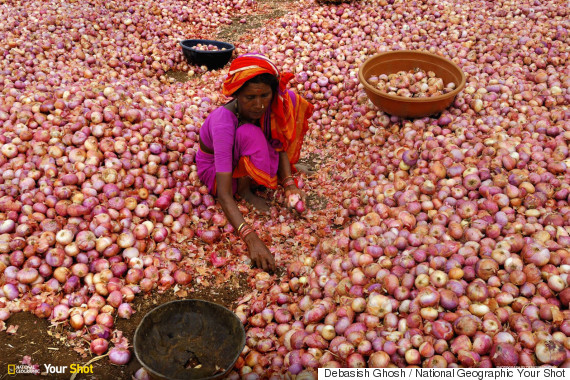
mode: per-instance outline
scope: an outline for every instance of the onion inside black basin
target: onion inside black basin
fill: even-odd
[[[183,54],[187,62],[194,65],[205,65],[209,70],[220,69],[229,62],[235,49],[234,45],[226,42],[213,40],[197,39],[188,39],[180,42]],[[215,45],[219,50],[201,50],[196,48],[197,44],[208,45]]]
[[[220,378],[232,369],[245,345],[245,332],[243,326],[238,318],[234,313],[222,306],[211,302],[199,300],[179,300],[163,304],[152,310],[144,317],[135,331],[134,342],[134,349],[137,359],[154,377],[166,379],[211,379]]]

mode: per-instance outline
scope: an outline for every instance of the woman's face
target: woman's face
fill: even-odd
[[[264,83],[247,83],[239,92],[236,97],[238,106],[237,110],[241,117],[249,121],[256,121],[260,119],[270,106],[273,94],[270,86]]]

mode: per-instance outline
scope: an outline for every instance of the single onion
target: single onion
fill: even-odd
[[[115,347],[109,350],[109,360],[112,364],[119,365],[123,365],[127,364],[130,360],[131,356],[130,352],[128,349],[117,347]]]
[[[514,345],[507,343],[497,343],[492,346],[489,356],[494,365],[499,367],[510,366],[516,366],[518,363],[519,355]]]
[[[108,346],[108,341],[105,339],[101,338],[97,338],[93,340],[92,340],[90,344],[90,351],[97,355],[101,355],[107,352]]]
[[[535,352],[537,358],[541,363],[550,365],[554,366],[558,366],[564,362],[567,358],[566,350],[562,343],[552,340],[539,341],[536,345]]]

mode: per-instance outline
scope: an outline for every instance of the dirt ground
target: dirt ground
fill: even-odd
[[[18,326],[16,334],[0,333],[0,380],[11,379],[70,379],[70,365],[85,365],[91,360],[93,367],[93,374],[77,374],[75,379],[131,379],[133,374],[142,367],[133,353],[131,361],[126,366],[113,366],[106,357],[93,361],[94,357],[88,354],[88,342],[73,341],[74,345],[70,346],[66,335],[72,331],[67,327],[55,328],[45,319],[41,319],[28,312],[21,312],[12,315],[6,322],[6,326]],[[172,289],[162,294],[154,293],[144,296],[137,296],[133,304],[135,312],[129,320],[117,319],[115,327],[122,332],[132,345],[135,330],[144,315],[158,305],[173,300],[186,298],[203,299],[218,303],[231,309],[235,307],[238,299],[250,291],[245,276],[235,272],[222,280],[213,278],[210,283],[218,285],[204,286],[193,284],[189,288],[176,291]],[[284,15],[294,0],[259,0],[257,13],[243,18],[246,22],[240,22],[241,18],[236,18],[232,24],[220,30],[213,38],[232,41],[247,41],[252,35],[250,31],[263,25],[270,20]],[[67,366],[65,373],[45,375],[7,375],[9,365],[21,365],[23,357],[30,357],[31,363],[40,365],[40,372],[44,372],[47,364],[54,366]],[[326,199],[315,196],[307,200],[312,209],[320,209],[326,207]],[[320,162],[315,161],[313,157],[306,157],[303,162],[313,169],[318,169]],[[178,81],[186,80],[180,73],[175,72],[168,74]]]
[[[211,38],[220,41],[228,42],[234,44],[247,41],[256,35],[250,32],[255,29],[263,27],[267,23],[280,17],[286,14],[288,9],[292,6],[295,0],[258,0],[258,2],[255,14],[243,17],[236,17],[232,18],[232,24],[222,28]],[[185,82],[189,80],[188,74],[183,71],[173,71],[166,72],[166,76],[173,79],[178,82]]]
[[[262,27],[267,21],[281,17],[287,12],[286,7],[294,1],[291,0],[258,0],[257,14],[247,17],[240,17],[232,19],[233,23],[222,29],[216,34],[216,39],[225,41],[236,42],[243,34],[247,35],[250,30]]]

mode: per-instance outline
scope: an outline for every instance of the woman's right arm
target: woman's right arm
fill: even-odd
[[[218,200],[226,216],[236,231],[241,224],[245,222],[243,216],[238,208],[233,196],[232,187],[232,172],[216,172],[217,194]],[[266,271],[275,271],[275,263],[274,258],[269,250],[254,231],[245,237],[245,241],[248,247],[250,257],[254,265]]]

